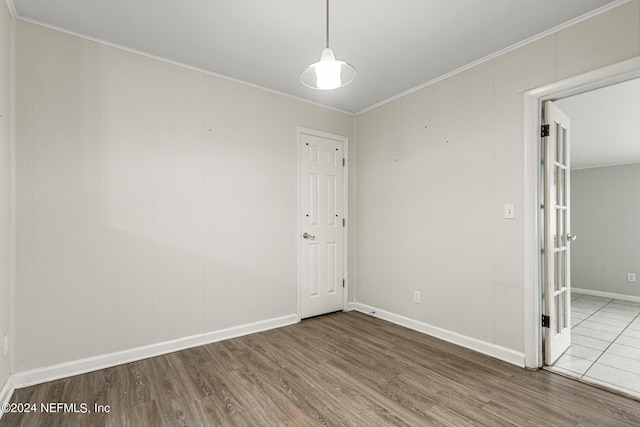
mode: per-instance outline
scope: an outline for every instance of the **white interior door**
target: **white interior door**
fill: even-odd
[[[344,138],[311,131],[300,131],[299,136],[300,152],[299,167],[299,186],[300,190],[299,207],[299,283],[300,317],[305,318],[344,309],[344,265],[345,227],[344,150],[345,142]]]
[[[544,228],[545,232],[544,251],[545,284],[544,288],[545,324],[544,332],[545,352],[545,363],[550,366],[562,355],[571,344],[570,293],[571,286],[570,273],[570,243],[575,237],[570,234],[570,160],[569,151],[570,141],[569,118],[550,101],[545,101],[543,108],[544,123],[549,129],[543,128],[543,138],[545,149],[545,175]]]

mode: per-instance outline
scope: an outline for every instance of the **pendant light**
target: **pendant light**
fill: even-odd
[[[305,86],[315,89],[324,90],[332,90],[346,85],[352,81],[356,76],[356,72],[353,66],[343,61],[336,60],[334,52],[329,46],[329,0],[326,1],[326,46],[322,51],[320,61],[312,64],[300,75],[300,79]]]

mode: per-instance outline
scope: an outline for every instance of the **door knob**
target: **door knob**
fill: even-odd
[[[315,236],[313,235],[311,235],[306,232],[304,232],[302,237],[305,239],[311,240],[315,240]]]
[[[567,241],[576,241],[574,240],[578,237],[573,235],[572,236],[569,232],[566,237]]]

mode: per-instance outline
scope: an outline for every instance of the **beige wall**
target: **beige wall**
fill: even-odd
[[[296,125],[354,137],[352,116],[20,21],[16,25],[16,184],[17,210],[15,338],[15,371],[46,366],[291,314],[296,311]],[[524,204],[523,91],[640,55],[640,2],[634,1],[356,117],[357,141],[350,146],[352,204],[351,267],[357,267],[356,301],[519,352],[524,352],[524,226],[520,209]],[[502,219],[505,202],[516,203],[516,220]],[[413,289],[422,291],[422,304],[412,303]]]
[[[297,158],[296,125],[353,137],[353,116],[20,21],[17,25],[16,137],[17,153],[17,234],[16,371],[20,371],[161,342],[296,313],[296,238]]]
[[[524,91],[640,55],[640,2],[632,1],[608,12],[536,41],[368,112],[357,116],[357,223],[356,266],[358,302],[491,344],[524,353],[525,250],[524,239],[526,233],[522,210],[525,200]],[[516,204],[516,219],[503,219],[504,203]],[[421,304],[412,303],[414,289],[422,292]]]
[[[10,354],[4,355],[4,337],[11,333],[11,280],[13,263],[12,258],[12,238],[13,232],[12,217],[13,213],[12,164],[12,101],[11,70],[12,48],[12,20],[4,3],[0,7],[0,164],[0,388],[1,390],[10,373]]]
[[[623,165],[576,170],[571,172],[571,231],[579,237],[571,246],[571,270],[573,287],[594,291],[640,297],[640,216],[640,164]],[[627,273],[636,273],[637,281],[633,283],[627,281]]]

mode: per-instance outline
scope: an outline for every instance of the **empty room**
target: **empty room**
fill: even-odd
[[[572,168],[572,126],[582,126],[573,99],[611,87],[626,87],[640,77],[640,0],[458,0],[275,0],[271,1],[171,0],[8,0],[0,3],[0,415],[0,426],[362,425],[640,425],[640,356],[640,323],[640,313],[625,303],[603,303],[587,314],[584,309],[603,295],[586,290],[589,270],[612,256],[603,250],[585,264],[580,235],[586,208],[606,212],[605,205],[582,196],[592,194],[583,170]],[[588,362],[599,370],[574,372],[592,351],[583,331],[625,315],[625,326]],[[640,259],[626,240],[611,278],[634,292]],[[571,228],[571,188],[575,193],[576,225]],[[586,228],[582,242],[595,233]]]

